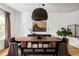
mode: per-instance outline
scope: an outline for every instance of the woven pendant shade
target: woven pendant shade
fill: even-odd
[[[45,9],[41,8],[36,8],[35,10],[34,8],[32,15],[32,19],[36,21],[40,21],[47,20],[48,16],[47,11]]]

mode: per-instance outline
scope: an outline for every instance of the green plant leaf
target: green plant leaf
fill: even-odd
[[[66,36],[64,37],[71,35],[72,35],[72,33],[70,29],[67,29],[63,27],[61,29],[57,31],[57,35],[60,36]]]

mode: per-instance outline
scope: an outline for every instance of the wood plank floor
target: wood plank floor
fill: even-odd
[[[8,54],[8,52],[9,48],[7,48],[0,51],[0,56],[4,56]]]
[[[71,45],[68,45],[68,51],[71,55],[72,56],[79,56],[79,49]]]

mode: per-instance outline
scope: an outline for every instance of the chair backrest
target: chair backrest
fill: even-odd
[[[69,56],[68,49],[67,44],[68,46],[68,39],[67,38],[63,38],[62,42],[58,43],[58,55],[61,56]]]
[[[9,39],[9,42],[13,42],[20,43],[15,40],[15,37],[13,37]]]
[[[15,42],[15,37],[14,37],[10,39],[10,42]]]

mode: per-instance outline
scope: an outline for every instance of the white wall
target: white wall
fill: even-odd
[[[23,34],[23,36],[28,34],[29,33],[30,33],[29,29],[32,29],[32,21],[31,16],[31,12],[26,12],[28,13],[25,12],[23,13],[22,14],[22,22],[21,20],[22,24],[21,22],[22,26],[21,31],[22,29],[21,34],[22,36]]]
[[[67,25],[72,24],[79,24],[79,10],[71,12],[69,12],[59,13],[61,12],[55,13],[57,12],[48,12],[48,16],[47,25],[47,32],[45,33],[49,33],[53,35],[56,35],[56,31],[62,27],[65,27],[63,26],[67,27]],[[21,23],[22,21],[21,26],[22,24],[21,34],[23,35],[27,35],[29,33],[29,29],[33,28],[32,27],[32,18],[31,17],[32,11],[30,12],[23,12],[22,14],[22,18]]]
[[[56,31],[62,27],[67,27],[67,25],[72,24],[79,24],[79,10],[77,11],[76,11],[65,13],[49,13],[48,23],[48,27],[50,30],[48,31],[52,34],[56,34]]]

